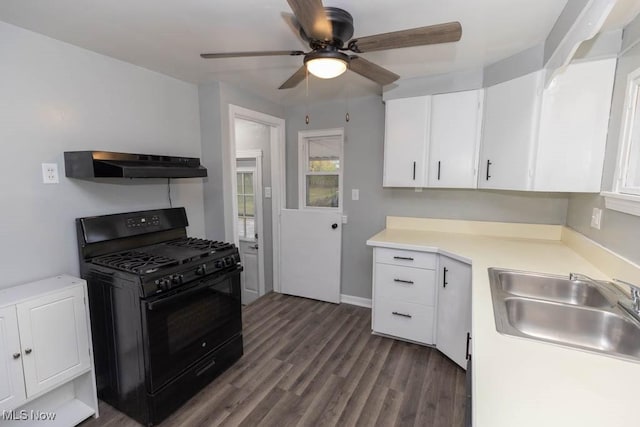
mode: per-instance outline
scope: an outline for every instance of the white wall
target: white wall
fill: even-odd
[[[107,57],[0,22],[0,139],[2,158],[0,177],[0,254],[1,288],[64,272],[78,275],[78,254],[74,221],[75,217],[169,207],[166,180],[113,181],[109,183],[86,181],[64,178],[63,151],[91,149],[200,157],[201,153],[197,86]],[[173,206],[186,206],[190,223],[189,234],[204,237],[203,179],[173,180],[171,187]],[[56,162],[60,171],[60,185],[46,185],[41,182],[41,162]]]

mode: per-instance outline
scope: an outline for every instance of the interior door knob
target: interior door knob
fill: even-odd
[[[333,223],[331,226],[332,229],[337,229],[338,225],[337,223]]]

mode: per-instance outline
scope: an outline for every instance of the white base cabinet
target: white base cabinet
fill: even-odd
[[[97,400],[90,334],[89,312],[86,303],[86,281],[65,275],[28,284],[0,290],[0,409],[5,415],[0,422],[0,426],[18,423],[22,426],[43,421],[34,418],[36,414],[48,412],[55,418],[46,425],[75,425],[91,415],[97,416]]]
[[[471,333],[471,265],[449,257],[426,252],[375,247],[374,252],[372,314],[372,332],[427,345],[433,345],[457,364],[466,369],[467,343],[467,334]]]

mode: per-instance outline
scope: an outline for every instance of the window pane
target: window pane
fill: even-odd
[[[237,173],[237,193],[239,194],[243,194],[242,179],[242,173]]]
[[[238,225],[238,233],[240,238],[242,238],[246,237],[245,226],[245,222],[244,218],[239,218],[237,219]]]
[[[319,139],[317,140],[310,140],[308,143],[309,167],[309,171],[314,172],[335,172],[340,170],[340,142],[336,139]]]
[[[254,215],[254,197],[252,196],[244,196],[245,200],[245,216],[248,217],[253,217]]]
[[[627,174],[624,186],[627,187],[631,187],[640,188],[640,94],[637,89],[636,98],[636,103],[634,107],[634,121],[632,125],[630,139],[630,143]]]
[[[238,216],[245,216],[245,209],[244,198],[242,195],[238,195],[237,197],[238,209]]]
[[[327,207],[338,208],[338,203],[339,175],[312,175],[310,176],[306,176],[306,206],[313,207]]]
[[[250,239],[254,239],[255,237],[255,222],[254,218],[248,218],[245,220],[246,228],[246,233],[244,237]]]
[[[254,194],[253,185],[253,173],[249,172],[250,173],[244,173],[244,194],[248,194],[252,195]]]

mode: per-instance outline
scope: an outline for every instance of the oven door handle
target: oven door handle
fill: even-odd
[[[149,311],[153,311],[155,309],[159,309],[164,306],[175,303],[176,301],[184,298],[199,292],[229,278],[233,274],[238,274],[243,269],[240,267],[233,270],[227,272],[227,273],[212,280],[204,280],[199,284],[189,289],[167,297],[161,298],[151,302],[146,302],[146,306]]]

